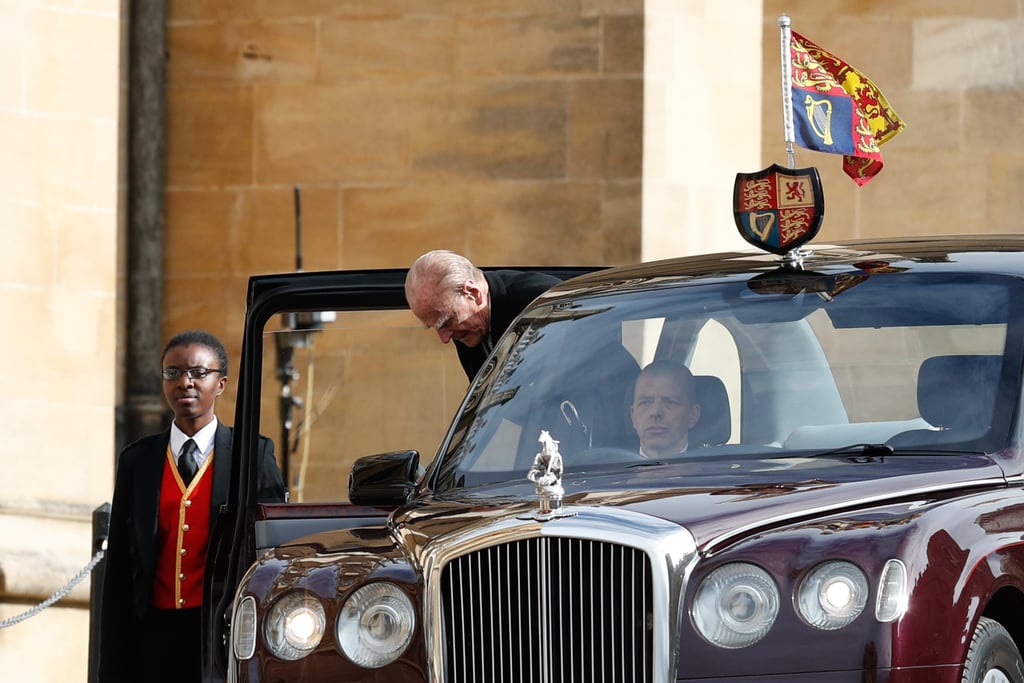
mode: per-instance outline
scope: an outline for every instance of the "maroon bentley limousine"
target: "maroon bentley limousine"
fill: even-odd
[[[234,521],[211,549],[205,664],[208,680],[459,683],[728,681],[929,683],[1024,681],[1024,462],[1021,403],[1024,350],[1024,237],[1004,235],[807,245],[783,256],[757,251],[691,257],[595,271],[555,270],[566,281],[539,298],[514,322],[466,393],[453,353],[420,327],[405,308],[402,270],[257,276],[251,280],[236,420]],[[644,455],[636,432],[634,385],[640,370],[661,360],[682,364],[692,373],[698,412],[681,453]],[[256,433],[274,434],[282,414],[291,502],[266,505],[255,499]],[[414,347],[435,354],[439,375],[424,379],[394,357],[417,356]],[[345,425],[377,425],[379,445],[351,442]]]

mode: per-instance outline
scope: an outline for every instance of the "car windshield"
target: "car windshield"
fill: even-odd
[[[483,371],[449,433],[433,471],[435,490],[524,478],[535,460],[542,431],[558,442],[566,473],[597,468],[637,466],[665,459],[644,457],[634,422],[634,384],[640,370],[655,360],[681,363],[692,371],[699,416],[689,431],[686,450],[669,458],[809,456],[860,444],[889,444],[896,454],[991,451],[1010,445],[1019,388],[1021,345],[1021,284],[1010,276],[908,271],[883,267],[827,275],[784,269],[745,280],[691,281],[669,279],[622,291],[536,304],[501,341],[492,365]]]

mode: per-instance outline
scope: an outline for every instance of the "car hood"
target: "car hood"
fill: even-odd
[[[730,541],[783,523],[891,501],[934,498],[955,490],[1001,487],[1007,484],[1003,471],[990,456],[979,454],[951,454],[943,455],[897,455],[881,457],[837,456],[697,460],[637,465],[623,469],[565,473],[563,506],[610,506],[621,507],[686,526],[701,551],[713,551]],[[532,483],[523,482],[496,484],[424,496],[397,512],[392,522],[432,538],[449,529],[476,524],[487,524],[489,520],[539,511],[539,498]]]

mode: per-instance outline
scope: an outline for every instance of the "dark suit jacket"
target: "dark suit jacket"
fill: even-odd
[[[100,615],[101,623],[99,676],[101,681],[134,680],[131,671],[140,627],[150,608],[155,569],[159,497],[170,434],[169,430],[144,437],[126,447],[118,457],[107,545]],[[216,522],[220,508],[226,502],[231,476],[232,429],[219,422],[214,439],[215,458],[212,464],[211,531]],[[261,435],[258,443],[261,462],[260,500],[285,501],[285,487],[275,460],[273,442]]]
[[[546,274],[508,270],[486,271],[485,276],[488,283],[490,300],[490,323],[487,337],[489,341],[488,346],[492,348],[523,309],[541,294],[560,282],[558,278]],[[483,366],[489,354],[483,343],[475,347],[468,347],[455,341],[460,362],[468,378],[472,382],[478,372]]]

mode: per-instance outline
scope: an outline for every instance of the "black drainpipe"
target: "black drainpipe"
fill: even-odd
[[[118,449],[142,436],[162,430],[169,422],[159,374],[159,358],[163,343],[162,312],[164,229],[167,10],[165,0],[126,0],[128,7],[128,139],[127,210],[124,357],[124,392],[123,423],[116,437]]]

